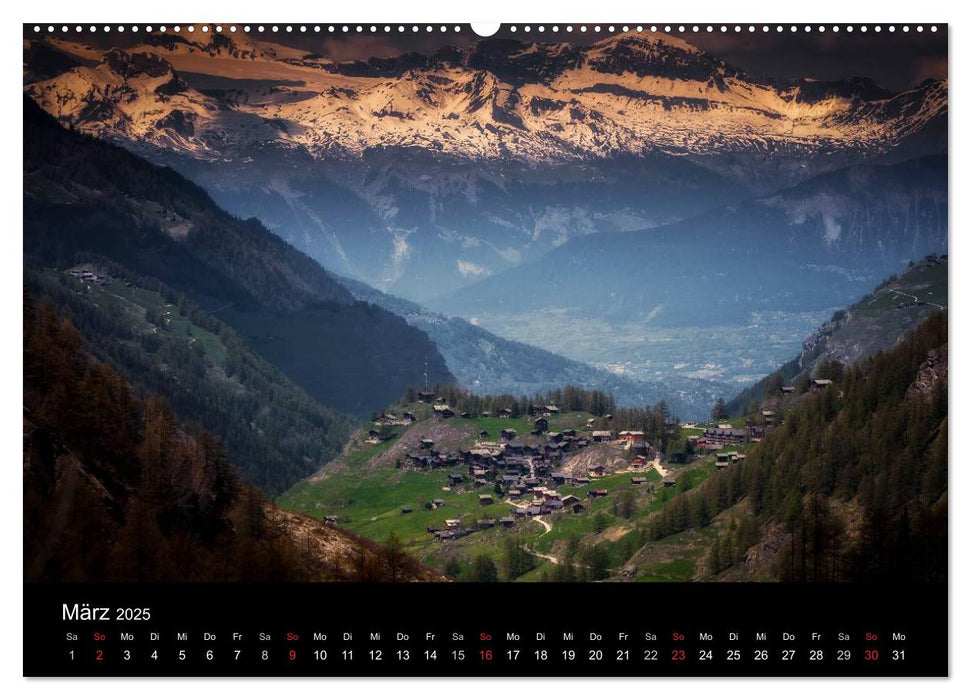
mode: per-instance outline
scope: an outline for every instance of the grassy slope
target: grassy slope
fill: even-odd
[[[588,451],[595,458],[590,462],[614,464],[614,471],[588,485],[558,487],[560,494],[580,496],[587,511],[581,514],[566,513],[542,516],[553,529],[549,532],[533,519],[518,520],[510,530],[497,527],[482,530],[455,541],[439,542],[425,530],[430,526],[442,526],[445,519],[460,518],[466,527],[473,527],[477,519],[509,516],[511,507],[493,492],[492,485],[475,489],[467,482],[449,490],[447,477],[452,471],[468,476],[465,466],[420,472],[395,469],[396,458],[417,449],[417,442],[424,437],[434,439],[437,448],[457,449],[474,445],[479,431],[485,429],[494,440],[502,428],[512,427],[519,431],[519,441],[539,442],[540,438],[529,435],[531,419],[455,418],[444,420],[433,417],[428,405],[414,404],[392,409],[398,415],[409,409],[420,419],[416,424],[383,429],[394,438],[375,446],[364,441],[373,425],[365,425],[352,439],[340,457],[313,476],[297,484],[277,500],[280,506],[316,517],[337,516],[342,527],[381,543],[393,532],[403,541],[409,553],[428,565],[440,569],[454,556],[466,572],[477,554],[489,554],[501,568],[506,537],[519,537],[532,552],[562,560],[571,536],[579,538],[581,546],[602,543],[608,548],[611,569],[618,580],[692,580],[703,552],[699,545],[682,537],[643,546],[639,530],[648,517],[677,493],[681,487],[662,488],[660,475],[652,467],[639,473],[648,478],[647,484],[631,485],[631,472],[617,470],[627,468],[625,452],[615,445],[597,445],[571,455],[571,460],[583,459]],[[689,466],[666,465],[672,475],[680,479],[685,475],[693,488],[715,472],[713,455],[698,457]],[[583,429],[588,414],[570,413],[550,419],[550,430]],[[637,512],[628,520],[614,512],[615,498],[627,490],[633,493]],[[554,562],[537,557],[537,566],[518,579],[523,582],[537,580]],[[607,489],[609,496],[592,499],[586,493],[590,488]],[[478,496],[485,492],[497,499],[493,505],[480,506]],[[422,505],[435,499],[444,499],[445,506],[426,511]],[[622,576],[619,570],[627,564],[634,569]],[[400,513],[404,506],[412,507],[413,513]]]

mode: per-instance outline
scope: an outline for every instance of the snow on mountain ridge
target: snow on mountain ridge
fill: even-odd
[[[752,77],[676,37],[657,34],[617,34],[586,46],[495,40],[481,40],[465,50],[443,48],[431,56],[411,54],[391,59],[339,63],[299,50],[241,36],[212,35],[208,44],[172,36],[156,37],[126,53],[105,52],[97,71],[83,66],[26,87],[35,100],[61,120],[93,133],[179,151],[196,158],[229,157],[226,147],[250,148],[269,141],[304,148],[312,157],[358,158],[371,147],[407,147],[476,160],[516,159],[528,163],[555,162],[659,151],[674,154],[742,153],[784,148],[806,156],[843,148],[876,153],[887,150],[947,111],[947,82],[932,83],[892,96],[865,78],[826,83],[804,80],[785,83]],[[133,60],[150,65],[149,54],[166,63],[173,73],[209,74],[225,79],[231,91],[179,89],[177,94],[160,94],[152,80],[124,73]],[[92,49],[57,40],[51,47],[90,60]],[[109,73],[100,68],[110,54]]]

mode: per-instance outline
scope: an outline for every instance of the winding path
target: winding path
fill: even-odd
[[[662,478],[667,476],[669,472],[663,467],[661,465],[659,456],[656,456],[652,463],[653,468],[659,473]]]

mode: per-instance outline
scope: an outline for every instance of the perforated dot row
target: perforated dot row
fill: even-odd
[[[127,32],[181,32],[222,33],[226,31],[233,33],[238,31],[264,33],[308,33],[375,33],[462,32],[462,25],[245,25],[219,25],[157,26],[121,25],[115,26],[49,25],[45,27],[34,25],[34,32],[58,32]],[[831,25],[669,25],[622,25],[551,25],[510,25],[507,29],[511,32],[562,32],[598,33],[605,31],[612,33],[619,31],[627,32],[704,33],[739,33],[826,32],[894,32],[925,31],[925,25],[886,25]],[[935,24],[926,28],[933,33],[939,30]]]

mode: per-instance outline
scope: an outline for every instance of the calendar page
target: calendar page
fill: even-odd
[[[944,676],[948,675],[948,25],[932,24],[598,24],[27,24],[23,26],[23,562],[26,676]]]

